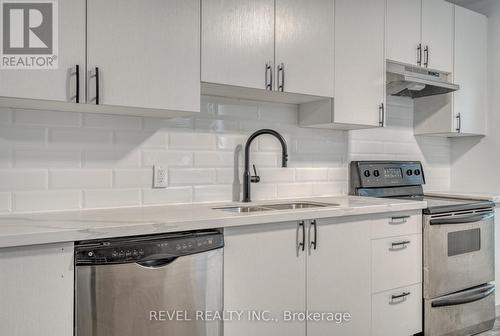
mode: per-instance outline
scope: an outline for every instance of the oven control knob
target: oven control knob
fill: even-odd
[[[416,169],[414,172],[415,175],[418,176],[422,173],[421,172],[420,169]]]
[[[412,176],[413,175],[413,171],[410,169],[409,168],[406,172],[406,173],[408,176]]]
[[[373,174],[374,174],[375,177],[379,177],[380,175],[380,174],[379,170],[374,170]]]
[[[369,170],[365,170],[364,172],[364,176],[366,177],[370,177],[370,175],[371,175]]]

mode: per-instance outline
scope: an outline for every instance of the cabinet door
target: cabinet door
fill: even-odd
[[[348,221],[340,222],[336,219],[317,220],[317,249],[310,249],[307,264],[307,306],[309,311],[326,312],[343,312],[351,314],[351,321],[344,323],[338,323],[325,321],[317,322],[308,322],[308,336],[334,335],[339,336],[370,335],[371,315],[370,264],[370,221]],[[310,241],[314,241],[314,227],[310,227],[309,233]]]
[[[44,70],[28,70],[0,69],[0,97],[5,97],[37,99],[67,102],[76,102],[76,83],[75,66],[79,64],[80,72],[80,102],[84,103],[85,95],[84,89],[85,77],[85,0],[74,0],[57,2],[58,24],[58,69]]]
[[[2,335],[40,335],[63,336],[73,335],[73,315],[74,279],[73,246],[72,242],[64,244],[57,244],[22,247],[6,248],[0,249],[0,306],[0,330]]]
[[[487,18],[482,15],[464,8],[456,6],[455,11],[455,57],[454,82],[460,85],[460,89],[454,93],[454,107],[455,117],[460,113],[461,123],[460,133],[481,134],[485,134],[486,128],[487,92]]]
[[[379,109],[385,100],[385,54],[384,50],[385,0],[335,0],[335,87],[334,112],[334,123],[351,124],[374,126],[378,126],[381,119],[381,113]],[[363,99],[359,99],[362,92]]]
[[[202,0],[202,71],[201,80],[205,82],[232,85],[251,88],[266,89],[266,64],[272,66],[267,75],[271,76],[274,62],[274,0]]]
[[[334,91],[333,87],[334,81],[334,0],[326,0],[305,1],[301,0],[276,0],[276,81],[276,89],[281,90],[279,86],[283,85],[283,91],[287,92],[314,95],[328,97],[333,97]],[[278,70],[283,63],[283,71]]]
[[[95,67],[99,67],[99,104],[185,111],[199,111],[200,103],[200,5],[198,0],[150,0],[146,2],[139,0],[88,0],[87,14],[88,26],[88,70],[93,71]],[[90,103],[95,103],[96,89],[95,78],[89,78],[89,90],[88,95]]]
[[[423,66],[430,68],[448,72],[453,72],[453,44],[454,18],[453,20],[454,5],[446,1],[440,0],[422,0],[422,24]]]
[[[387,26],[386,30],[387,42],[387,59],[394,61],[417,65],[418,53],[417,48],[421,41],[421,0],[387,0]]]
[[[305,253],[297,250],[297,240],[302,241],[302,230],[296,222],[229,228],[225,229],[224,272],[224,311],[236,310],[245,312],[241,321],[234,319],[224,323],[224,335],[253,336],[257,335],[270,336],[305,336],[305,322],[288,322],[283,320],[283,312],[287,311],[298,312],[305,312],[306,298]],[[278,319],[278,323],[274,321],[268,322],[264,321],[250,320],[247,315],[253,311],[269,311],[271,316]]]

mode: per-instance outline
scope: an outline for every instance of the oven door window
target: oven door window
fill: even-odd
[[[448,232],[448,257],[459,255],[476,251],[479,251],[481,247],[481,232],[479,227],[474,229],[452,232]]]

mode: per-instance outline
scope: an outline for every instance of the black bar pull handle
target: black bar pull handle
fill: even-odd
[[[300,250],[305,251],[305,223],[304,221],[300,221],[299,223],[298,221],[297,232],[297,255]],[[301,231],[301,232],[302,238],[301,236],[302,241],[299,241],[299,231]]]
[[[312,220],[310,223],[310,230],[312,227],[313,231],[313,239],[310,239],[309,248],[309,250],[313,249],[316,250],[317,248],[317,222],[316,220]],[[310,236],[310,231],[309,234]]]
[[[456,117],[457,121],[457,125],[456,130],[459,134],[461,131],[461,114],[459,113],[457,113]]]
[[[80,103],[80,66],[77,64],[75,67],[76,88],[76,94],[75,101],[76,103]]]
[[[95,67],[94,73],[92,74],[91,72],[90,77],[91,78],[95,78],[95,79],[96,85],[95,83],[96,91],[95,98],[94,98],[91,100],[95,102],[95,105],[99,105],[100,103],[100,78],[99,67]]]
[[[429,62],[429,46],[427,45],[424,50],[424,65],[427,69],[428,68]]]
[[[398,304],[403,302],[407,300],[405,299],[412,293],[408,292],[402,292],[404,293],[393,295],[392,294],[391,298],[390,304]]]
[[[417,47],[417,65],[420,66],[422,65],[422,45],[420,42]]]
[[[284,92],[285,80],[285,74],[284,63],[280,63],[280,65],[278,65],[278,75],[277,73],[278,79],[278,89],[280,92]],[[281,81],[280,79],[281,76]]]
[[[384,127],[385,123],[385,108],[384,103],[381,103],[379,106],[379,115],[380,113],[379,120],[379,125],[380,127]]]
[[[273,90],[273,74],[271,62],[267,62],[265,66],[265,86],[266,90],[271,91]]]

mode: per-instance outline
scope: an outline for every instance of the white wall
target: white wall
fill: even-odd
[[[202,101],[202,112],[199,117],[172,120],[164,119],[28,110],[0,110],[0,213],[109,207],[151,204],[239,200],[242,158],[241,146],[252,131],[262,128],[273,128],[284,134],[289,146],[289,168],[279,168],[280,148],[277,141],[270,137],[262,137],[253,145],[252,160],[257,166],[262,183],[252,185],[254,200],[296,197],[347,194],[347,167],[349,159],[404,159],[425,161],[428,183],[440,189],[448,187],[449,143],[444,139],[414,139],[412,127],[412,101],[405,99],[390,99],[388,109],[388,128],[350,132],[301,128],[297,124],[297,108],[293,105],[260,103],[205,97]],[[162,190],[151,189],[153,164],[161,164],[168,168],[169,188]],[[235,171],[235,164],[241,168]]]

